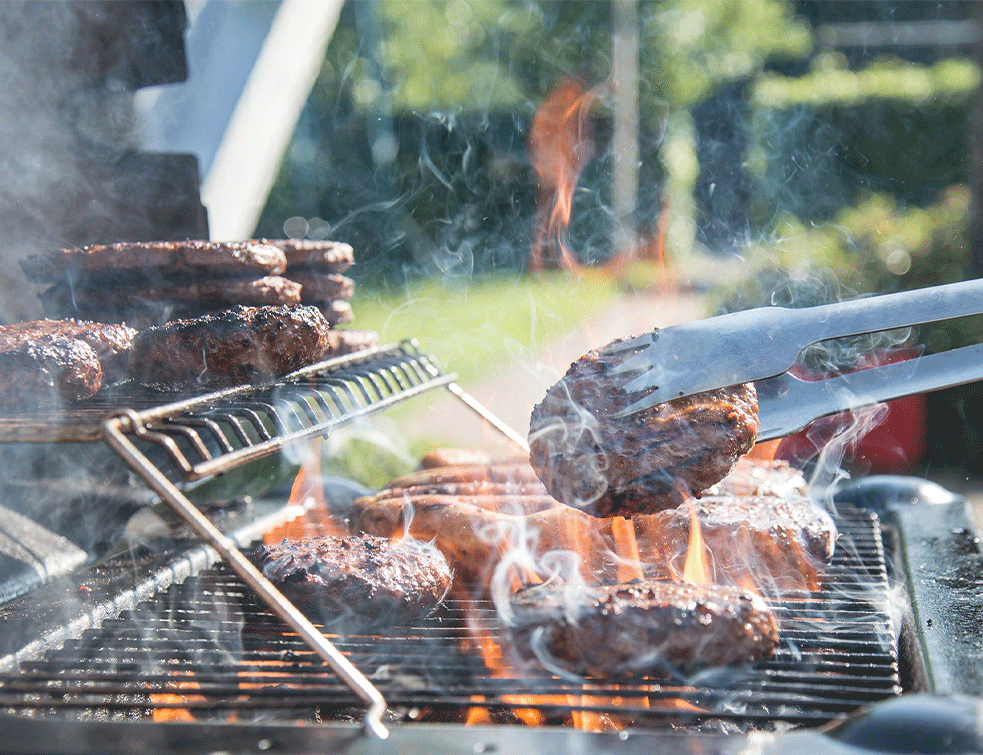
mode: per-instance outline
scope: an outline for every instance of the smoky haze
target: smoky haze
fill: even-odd
[[[198,192],[197,160],[192,156],[137,152],[132,92],[138,87],[184,79],[187,73],[183,46],[184,8],[182,3],[77,2],[7,2],[0,4],[0,118],[0,222],[3,232],[0,242],[0,321],[11,322],[42,316],[37,287],[25,279],[17,262],[29,254],[85,244],[208,236]]]

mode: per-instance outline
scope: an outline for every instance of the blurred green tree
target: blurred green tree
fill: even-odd
[[[396,278],[419,273],[468,274],[474,270],[522,266],[531,236],[536,192],[526,153],[527,132],[538,103],[562,77],[597,84],[611,77],[611,3],[607,0],[421,0],[356,0],[346,3],[318,79],[257,230],[258,236],[283,236],[285,220],[301,217],[300,230],[350,241],[359,252],[358,276]],[[658,149],[669,113],[687,109],[726,83],[754,76],[774,56],[801,56],[809,52],[810,33],[784,0],[639,0],[639,104],[645,187],[639,204],[654,213],[664,171]],[[610,164],[610,101],[600,96],[592,108],[598,147],[595,159],[582,176],[576,199],[584,222],[574,228],[575,240],[587,262],[604,259]]]

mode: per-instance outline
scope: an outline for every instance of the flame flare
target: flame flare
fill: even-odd
[[[712,584],[713,580],[703,540],[701,523],[697,513],[696,506],[691,502],[686,504],[689,508],[690,526],[690,537],[682,576],[684,580],[697,584]]]
[[[530,132],[529,145],[530,160],[537,177],[538,188],[535,236],[530,251],[528,269],[538,270],[553,266],[570,271],[578,270],[580,265],[564,241],[571,217],[573,197],[580,174],[595,153],[594,135],[588,115],[589,108],[598,95],[598,87],[587,89],[582,83],[568,78],[560,81],[548,94],[536,112]],[[553,259],[550,240],[556,238],[558,258]]]

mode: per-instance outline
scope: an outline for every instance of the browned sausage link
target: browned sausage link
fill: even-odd
[[[515,462],[515,463],[469,464],[420,470],[406,474],[391,481],[386,487],[391,488],[425,485],[479,481],[511,483],[534,483],[539,481],[533,468],[527,462]]]

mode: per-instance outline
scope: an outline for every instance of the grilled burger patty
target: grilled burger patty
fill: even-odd
[[[623,377],[610,374],[612,369],[638,351],[625,350],[612,355],[596,349],[575,362],[532,411],[529,434],[531,463],[551,494],[562,502],[597,516],[628,516],[674,507],[722,479],[753,446],[757,431],[757,399],[753,384],[738,385],[669,401],[620,419],[612,416],[638,399],[622,390]]]
[[[330,273],[315,273],[300,271],[292,271],[287,274],[300,285],[300,292],[301,300],[305,302],[322,302],[352,299],[354,292],[354,281],[346,276]]]
[[[53,315],[72,314],[104,320],[142,320],[144,311],[160,311],[163,318],[171,308],[194,308],[200,312],[220,310],[235,304],[258,306],[301,303],[301,284],[279,276],[267,276],[257,279],[238,278],[210,279],[167,285],[143,285],[83,286],[62,283],[54,285],[39,295],[45,312]]]
[[[322,313],[328,322],[332,327],[342,324],[351,323],[354,319],[354,314],[350,303],[345,300],[336,300],[328,302],[315,304]]]
[[[819,589],[835,548],[837,529],[831,516],[810,498],[803,496],[784,498],[767,495],[744,496],[722,495],[692,499],[681,507],[632,518],[641,563],[647,577],[667,578],[682,573],[689,547],[693,513],[698,521],[712,576],[716,583],[753,585],[770,594]]]
[[[380,338],[378,332],[370,330],[346,329],[339,329],[331,328],[326,335],[329,349],[327,356],[338,356],[360,351],[380,345]]]
[[[354,263],[353,249],[348,243],[326,240],[289,239],[277,240],[264,239],[257,242],[275,246],[285,253],[287,267],[291,270],[315,270],[333,273],[342,273],[349,269]]]
[[[255,277],[282,274],[286,267],[286,258],[283,251],[272,245],[254,241],[238,242],[221,242],[201,240],[173,241],[125,242],[59,250],[30,256],[20,262],[26,277],[35,282],[79,281],[86,278],[171,280],[177,275],[192,278],[234,275]]]
[[[362,534],[347,536],[327,536],[305,539],[285,540],[278,544],[260,547],[252,556],[256,565],[301,611],[314,620],[332,624],[340,621],[351,627],[375,626],[382,622],[401,622],[421,617],[433,610],[443,598],[451,583],[451,570],[441,553],[430,544],[410,539],[394,540]]]
[[[135,330],[123,325],[111,325],[75,320],[37,320],[0,327],[0,402],[9,406],[51,405],[66,401],[74,401],[97,393],[104,379],[115,380],[123,376]]]
[[[0,403],[9,408],[56,405],[63,401],[75,401],[92,395],[98,391],[102,383],[103,371],[94,348],[79,339],[55,339],[32,344],[25,344],[13,349],[0,351]]]
[[[798,499],[809,496],[808,484],[802,472],[783,460],[754,459],[746,457],[738,460],[731,472],[717,483],[704,491],[702,495],[715,496],[769,496]]]
[[[511,619],[505,636],[518,657],[529,662],[601,678],[655,672],[690,674],[700,669],[754,663],[770,658],[778,645],[777,620],[765,601],[753,593],[729,587],[654,580],[644,580],[612,585],[586,586],[572,590],[561,586],[539,585],[521,590],[510,598]]]
[[[42,319],[0,327],[0,351],[11,351],[30,344],[49,344],[56,341],[77,339],[84,342],[93,348],[100,362],[104,376],[108,381],[125,377],[129,353],[136,330],[121,324],[109,324],[71,319],[56,320]]]
[[[285,374],[322,359],[330,353],[332,345],[328,323],[316,308],[302,305],[271,307],[253,307],[237,306],[221,313],[176,321],[142,330],[134,340],[130,358],[130,374],[144,382],[163,386],[196,384],[216,386],[241,384]]]

